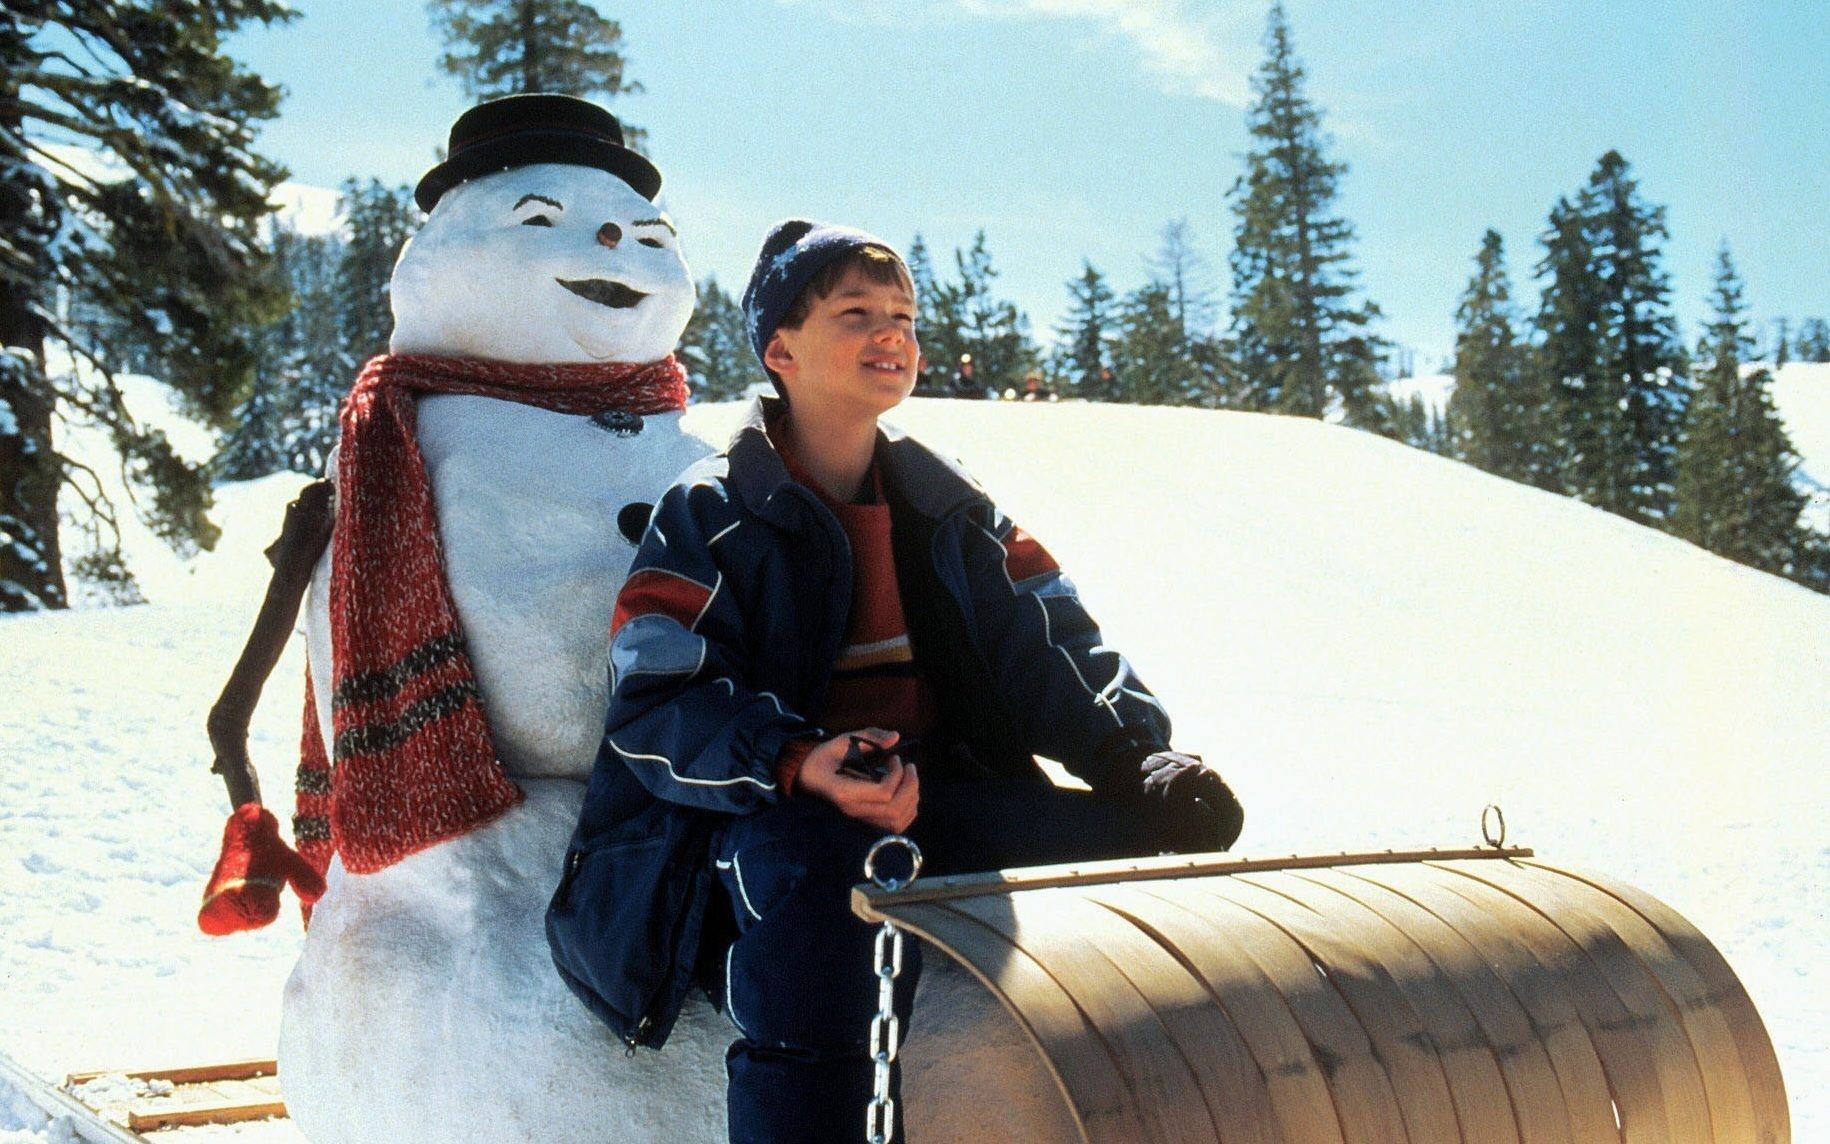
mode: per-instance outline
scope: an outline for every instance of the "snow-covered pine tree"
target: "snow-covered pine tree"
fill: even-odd
[[[276,114],[281,92],[223,55],[222,38],[248,22],[271,23],[291,16],[278,0],[189,0],[180,6],[72,0],[58,5],[9,6],[0,25],[0,541],[0,611],[66,607],[57,495],[67,485],[89,506],[84,518],[107,518],[108,509],[51,438],[58,410],[77,410],[107,426],[132,483],[143,491],[135,506],[154,531],[183,552],[214,543],[207,475],[178,458],[162,435],[134,423],[122,403],[110,349],[68,325],[63,304],[80,282],[84,298],[131,328],[139,342],[161,346],[165,379],[195,415],[221,423],[243,397],[253,356],[245,332],[272,314],[280,303],[260,274],[257,224],[282,170],[252,151],[253,123]]]
[[[689,374],[694,400],[714,402],[738,398],[751,384],[767,380],[756,362],[747,337],[745,321],[739,301],[723,291],[714,277],[709,277],[699,285],[697,306],[680,339],[678,354]]]
[[[959,276],[956,295],[959,320],[960,351],[972,354],[976,381],[999,392],[1020,387],[1024,371],[1038,364],[1039,356],[1029,336],[1028,318],[1011,302],[998,298],[992,290],[997,273],[993,266],[984,230],[980,229],[968,251],[955,250],[955,261]],[[942,307],[952,311],[950,303]]]
[[[1798,461],[1775,410],[1768,389],[1772,377],[1765,369],[1744,368],[1753,343],[1746,333],[1742,286],[1726,243],[1718,250],[1712,321],[1697,350],[1705,366],[1690,406],[1676,458],[1676,505],[1669,524],[1673,533],[1730,559],[1779,575],[1799,576],[1804,541],[1798,521],[1806,499],[1793,482]]]
[[[286,469],[282,399],[276,389],[275,379],[264,361],[275,354],[264,345],[256,349],[262,361],[255,367],[247,396],[234,412],[234,426],[211,463],[218,479],[232,481],[252,480]],[[274,340],[277,334],[270,327],[260,340]]]
[[[1338,400],[1349,424],[1379,429],[1378,366],[1384,343],[1369,331],[1379,309],[1369,301],[1355,301],[1357,271],[1351,266],[1352,224],[1334,212],[1339,180],[1347,165],[1326,158],[1320,109],[1304,95],[1305,72],[1295,53],[1286,14],[1280,1],[1271,7],[1265,41],[1268,56],[1252,78],[1253,102],[1247,115],[1253,141],[1245,170],[1229,192],[1237,220],[1232,258],[1233,352],[1250,406],[1322,418]]]
[[[323,473],[337,439],[339,405],[354,379],[351,356],[342,339],[345,303],[340,293],[340,270],[344,255],[344,240],[335,234],[301,235],[295,233],[276,237],[276,251],[286,268],[295,304],[279,325],[277,372],[282,406],[282,449],[285,469],[315,475]]]
[[[581,0],[428,0],[427,9],[433,27],[446,45],[438,66],[459,81],[467,97],[485,99],[512,94],[550,92],[611,99],[620,94],[639,91],[641,85],[625,80],[626,59],[619,25]],[[639,149],[644,133],[624,122],[625,142]]]
[[[1502,237],[1491,229],[1484,234],[1473,274],[1456,311],[1457,334],[1453,370],[1455,385],[1446,416],[1452,428],[1451,453],[1488,472],[1545,488],[1556,489],[1555,459],[1545,438],[1548,395],[1526,344],[1518,336]]]
[[[1791,335],[1788,319],[1782,316],[1776,319],[1774,325],[1774,335],[1768,358],[1777,369],[1789,363],[1791,352]]]
[[[340,309],[339,332],[345,364],[345,389],[369,358],[386,352],[393,325],[391,305],[391,280],[395,261],[422,217],[407,186],[389,188],[371,178],[366,184],[351,178],[341,188],[340,212],[344,218],[343,245],[336,272],[336,295]]]
[[[338,405],[350,381],[350,355],[345,352],[340,324],[343,317],[337,274],[344,243],[334,235],[303,235],[285,218],[275,218],[270,225],[270,274],[291,301],[280,318],[259,328],[252,337],[256,353],[253,381],[247,397],[234,413],[232,428],[213,463],[217,477],[243,481],[287,469],[314,475],[321,473],[336,438]]]
[[[1056,354],[1058,370],[1074,395],[1097,401],[1121,401],[1111,358],[1111,342],[1117,330],[1117,315],[1114,308],[1115,296],[1102,275],[1088,260],[1083,260],[1083,273],[1066,284],[1071,300],[1070,308],[1057,332],[1059,340]]]

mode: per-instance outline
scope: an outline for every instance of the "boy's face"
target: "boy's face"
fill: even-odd
[[[873,419],[903,401],[914,388],[920,354],[914,323],[915,301],[901,285],[872,282],[854,270],[844,276],[828,296],[814,301],[800,329],[779,328],[766,349],[765,361],[782,380],[792,410],[804,411],[813,409]]]

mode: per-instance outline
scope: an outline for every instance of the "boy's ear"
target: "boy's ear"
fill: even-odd
[[[786,345],[781,333],[777,331],[771,337],[764,350],[764,364],[778,374],[783,373],[786,367],[791,366],[795,360]]]

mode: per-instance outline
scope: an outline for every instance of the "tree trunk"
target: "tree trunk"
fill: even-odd
[[[43,381],[43,330],[31,311],[24,285],[0,281],[0,347],[24,360],[0,367],[0,611],[14,612],[68,606],[58,540],[57,498],[62,472],[51,447],[52,395]],[[0,233],[25,236],[31,208],[26,190],[16,182],[0,186]],[[19,123],[16,111],[0,122],[7,136],[16,136]]]

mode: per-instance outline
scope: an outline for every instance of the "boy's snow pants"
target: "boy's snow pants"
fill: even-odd
[[[830,803],[802,796],[730,822],[719,845],[717,865],[740,935],[725,954],[723,1007],[741,1034],[727,1053],[730,1140],[748,1142],[830,1142],[862,1139],[874,1078],[866,1040],[878,993],[872,958],[876,929],[851,914],[848,889],[861,880],[864,855],[883,832],[842,816]],[[1037,782],[997,779],[930,783],[924,778],[919,816],[908,833],[923,850],[923,877],[1016,866],[1146,855],[1201,847],[1200,840],[1178,839],[1164,820],[1146,810]],[[921,961],[919,942],[909,939],[896,991],[896,1010],[906,1031]]]

